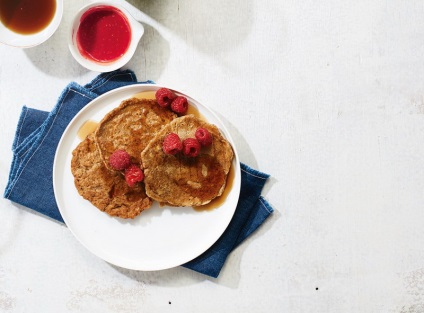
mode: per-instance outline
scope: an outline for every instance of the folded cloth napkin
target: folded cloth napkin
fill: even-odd
[[[56,149],[63,132],[74,116],[87,104],[100,95],[113,89],[131,84],[153,83],[152,81],[138,82],[134,73],[129,70],[118,70],[113,72],[100,74],[90,83],[83,86],[72,82],[64,89],[51,113],[23,106],[19,120],[12,148],[13,156],[8,182],[3,197],[34,210],[60,222],[64,223],[57,206],[54,194],[52,180],[53,162]],[[262,189],[269,175],[253,169],[241,163],[241,191],[239,201],[234,216],[226,230],[214,245],[199,257],[183,265],[185,267],[212,277],[217,277],[229,253],[262,224],[273,210],[269,204],[261,195]]]

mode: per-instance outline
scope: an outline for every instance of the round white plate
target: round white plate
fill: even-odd
[[[204,252],[222,235],[232,218],[239,198],[241,180],[240,173],[240,164],[233,140],[221,121],[211,110],[185,94],[190,104],[196,109],[211,123],[217,126],[233,147],[235,155],[232,165],[235,173],[231,188],[225,201],[218,207],[211,210],[197,211],[190,207],[160,207],[157,203],[134,219],[123,219],[112,217],[99,210],[79,195],[74,185],[74,180],[70,167],[73,149],[79,144],[78,130],[89,120],[100,121],[106,113],[119,105],[124,100],[141,92],[157,90],[163,86],[145,84],[147,85],[133,85],[115,89],[95,99],[82,109],[69,124],[61,138],[56,152],[53,169],[53,184],[56,200],[61,214],[67,226],[78,240],[91,252],[109,263],[128,269],[149,271],[167,269],[186,263]],[[178,95],[183,93],[174,90]]]

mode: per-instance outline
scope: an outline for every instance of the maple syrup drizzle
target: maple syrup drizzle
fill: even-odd
[[[80,140],[84,140],[87,136],[95,131],[98,126],[99,123],[93,120],[87,120],[79,129],[77,133],[77,135]]]
[[[187,115],[191,114],[200,119],[204,121],[208,121],[207,120],[203,114],[201,114],[197,107],[189,103],[188,109],[186,115]]]
[[[235,176],[235,171],[233,165],[232,165],[229,172],[227,176],[227,180],[226,185],[222,194],[207,204],[201,206],[197,206],[193,207],[193,209],[200,212],[201,211],[211,211],[214,209],[218,208],[224,203],[232,189],[233,184]]]
[[[143,91],[145,92],[141,92],[134,95],[133,97],[140,99],[147,99],[154,100],[155,98],[155,91]]]
[[[53,19],[56,11],[56,0],[2,0],[0,2],[0,20],[4,26],[14,32],[27,35],[28,34],[33,34],[41,31],[47,27]]]

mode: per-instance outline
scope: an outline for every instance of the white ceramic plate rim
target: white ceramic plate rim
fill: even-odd
[[[146,271],[161,270],[178,266],[187,262],[198,256],[212,246],[225,230],[232,219],[239,197],[241,181],[240,164],[236,148],[229,133],[221,121],[214,112],[194,99],[186,95],[190,104],[197,108],[206,119],[217,126],[233,147],[235,154],[233,164],[235,175],[232,188],[223,204],[219,207],[210,211],[196,211],[192,208],[180,208],[160,207],[155,203],[152,208],[144,212],[133,220],[128,220],[111,217],[96,208],[78,194],[74,184],[70,166],[72,151],[80,141],[78,137],[78,130],[88,120],[99,121],[108,111],[118,106],[121,101],[141,92],[156,90],[162,86],[151,84],[141,84],[122,87],[111,91],[93,100],[78,113],[66,128],[58,145],[53,166],[53,183],[54,191],[59,210],[66,224],[77,240],[91,252],[107,262],[123,268]],[[173,89],[178,95],[182,93]]]

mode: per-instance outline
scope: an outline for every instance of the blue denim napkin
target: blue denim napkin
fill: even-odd
[[[72,82],[64,89],[52,111],[48,112],[30,108],[23,106],[12,147],[13,157],[9,175],[9,179],[3,197],[34,210],[60,222],[64,223],[57,206],[53,190],[52,179],[53,161],[57,146],[63,132],[76,113],[92,100],[98,96],[110,90],[131,84],[152,83],[152,81],[138,82],[134,73],[129,70],[118,70],[113,72],[100,74],[90,83],[83,86]],[[229,253],[262,224],[273,210],[267,201],[260,195],[263,187],[269,175],[253,169],[241,163],[241,191],[239,201],[233,218],[225,232],[211,248],[195,259],[182,266],[212,277],[217,277]]]

